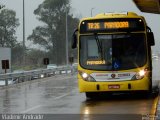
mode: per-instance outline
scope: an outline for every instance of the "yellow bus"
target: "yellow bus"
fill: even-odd
[[[143,16],[140,16],[133,12],[128,12],[124,13],[107,13],[99,14],[94,17],[86,18],[82,19],[79,24],[78,29],[75,30],[73,34],[72,48],[78,48],[78,76],[79,92],[85,92],[88,99],[94,97],[97,92],[129,92],[133,91],[137,92],[142,91],[147,93],[152,91],[152,69],[151,48],[154,44],[154,38],[153,34],[151,30],[147,25],[145,20]]]

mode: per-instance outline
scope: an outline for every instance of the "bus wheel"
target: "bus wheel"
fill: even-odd
[[[95,92],[86,92],[85,95],[86,93],[86,98],[89,99],[95,99],[97,95],[96,94]]]

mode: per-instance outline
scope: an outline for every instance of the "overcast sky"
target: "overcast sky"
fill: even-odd
[[[159,36],[160,28],[160,22],[159,24],[160,19],[160,15],[155,14],[145,13],[140,12],[132,1],[133,0],[71,0],[72,11],[75,16],[77,16],[86,17],[91,16],[91,8],[92,10],[93,15],[95,15],[99,13],[112,12],[120,12],[131,11],[136,12],[136,13],[145,17],[148,24],[151,28],[155,35],[156,43],[157,45],[156,49],[160,51],[160,48],[157,47],[160,45],[160,34]],[[41,23],[37,20],[36,21],[36,16],[34,16],[33,11],[37,8],[39,4],[43,2],[43,0],[25,0],[25,12],[26,30],[26,38],[31,34],[33,29],[38,25]],[[23,4],[22,3],[23,0],[0,0],[0,4],[2,4],[6,5],[6,8],[15,10],[17,14],[17,18],[19,18],[21,24],[17,30],[17,34],[19,42],[23,38],[22,31],[22,18],[23,14],[22,7]]]

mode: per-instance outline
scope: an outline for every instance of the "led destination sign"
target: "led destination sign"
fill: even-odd
[[[80,33],[84,33],[99,32],[121,32],[126,31],[124,32],[128,31],[126,32],[135,31],[142,31],[146,30],[144,28],[144,23],[142,19],[136,18],[115,18],[111,19],[107,19],[85,20],[81,22],[80,29]]]
[[[108,29],[112,29],[125,28],[129,28],[129,22],[127,21],[124,21],[120,22],[95,22],[89,23],[91,22],[87,23],[87,30],[96,30],[103,29],[101,30]]]

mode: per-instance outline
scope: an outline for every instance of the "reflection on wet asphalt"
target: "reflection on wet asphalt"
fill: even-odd
[[[149,114],[153,104],[154,98],[148,97],[150,98],[130,95],[122,95],[110,96],[105,98],[94,100],[87,100],[84,93],[80,93],[78,92],[77,77],[76,75],[61,75],[63,76],[59,76],[46,78],[32,82],[27,82],[22,85],[17,85],[13,87],[6,89],[4,89],[0,90],[0,113],[35,113],[58,114]],[[159,74],[157,71],[158,63],[157,63],[152,67],[155,69],[154,76],[155,81],[159,81]]]
[[[129,97],[127,99],[125,95],[117,96],[110,96],[115,98],[109,98],[94,100],[86,100],[85,95],[78,92],[77,85],[76,76],[59,76],[55,78],[54,77],[45,79],[33,83],[27,83],[24,85],[20,85],[22,86],[17,85],[16,88],[12,88],[0,91],[0,113],[41,113],[62,114],[84,114],[88,113],[93,114],[106,114],[104,113],[111,114],[140,114],[149,113],[152,106],[153,100],[154,99],[136,98],[138,99],[133,98],[133,99]]]
[[[57,77],[52,77],[43,79],[33,83],[27,83],[23,85],[17,85],[14,87],[7,89],[5,89],[1,90],[0,95],[0,113],[19,113],[29,109],[37,108],[46,104],[54,102],[54,100],[59,99],[62,97],[64,97],[69,94],[74,87],[76,87],[76,77],[74,76],[59,76]]]

